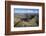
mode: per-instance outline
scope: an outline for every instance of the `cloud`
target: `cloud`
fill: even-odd
[[[18,8],[14,8],[14,12],[17,13],[38,13],[39,11],[39,9],[30,9]]]

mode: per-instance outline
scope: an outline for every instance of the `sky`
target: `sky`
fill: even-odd
[[[39,11],[39,9],[31,9],[19,8],[14,8],[14,13],[38,13]]]

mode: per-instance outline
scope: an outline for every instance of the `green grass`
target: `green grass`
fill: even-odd
[[[38,25],[36,24],[36,18],[33,18],[32,20],[29,21],[29,22],[21,21],[21,20],[16,19],[17,17],[15,18],[16,20],[15,20],[15,22],[14,22],[14,27],[31,27],[31,26],[35,26]],[[16,21],[18,21],[16,22]]]

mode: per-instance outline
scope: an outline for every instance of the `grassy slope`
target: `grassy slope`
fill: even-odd
[[[37,25],[36,22],[36,18],[34,18],[31,20],[29,21],[31,22],[20,21],[19,19],[15,18],[16,19],[15,22],[14,28],[15,26],[17,27],[21,27],[28,26],[26,27],[35,26]]]

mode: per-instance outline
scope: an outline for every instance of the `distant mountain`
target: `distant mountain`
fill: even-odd
[[[15,13],[14,16],[19,16],[23,18],[33,16],[31,15],[36,16],[38,17],[38,13]]]
[[[40,13],[14,13],[14,15],[27,15],[25,14],[30,15],[38,15]]]

